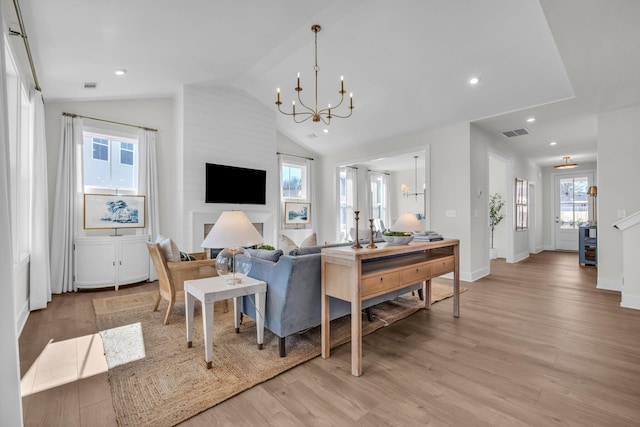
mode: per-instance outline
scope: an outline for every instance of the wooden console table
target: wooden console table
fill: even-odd
[[[425,309],[429,309],[431,292],[430,279],[452,272],[454,276],[453,315],[459,318],[459,239],[446,239],[441,241],[427,242],[414,241],[406,245],[389,245],[385,243],[378,243],[378,248],[372,249],[365,248],[355,249],[346,246],[322,249],[321,262],[322,286],[322,317],[321,322],[322,358],[328,358],[330,354],[330,325],[329,296],[351,302],[351,331],[352,375],[359,377],[362,373],[362,320],[361,311],[362,301],[423,281]]]

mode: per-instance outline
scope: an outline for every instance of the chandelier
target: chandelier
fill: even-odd
[[[412,193],[409,191],[411,191],[409,186],[405,184],[401,184],[401,189],[405,197],[414,196],[416,196],[415,197],[417,201],[417,196],[424,196],[424,194],[426,190],[426,183],[423,183],[423,191],[419,193],[417,191]],[[414,182],[416,190],[418,188],[417,183],[417,161],[418,157],[416,154],[414,157]]]
[[[319,68],[317,58],[317,34],[321,29],[321,25],[312,25],[311,29],[314,33],[315,41],[315,64],[314,68],[315,74],[315,104],[314,108],[307,106],[302,100],[300,94],[302,88],[300,85],[300,72],[297,76],[297,86],[293,89],[296,91],[299,104],[303,109],[296,111],[296,101],[292,100],[292,112],[283,111],[281,107],[282,103],[280,97],[280,88],[277,89],[277,100],[275,104],[278,106],[278,110],[283,114],[293,116],[295,123],[302,123],[311,118],[313,122],[318,122],[322,121],[324,124],[329,125],[332,118],[347,118],[351,116],[353,108],[353,93],[350,94],[349,110],[347,115],[341,115],[334,113],[342,104],[346,92],[344,89],[344,79],[341,75],[340,84],[340,90],[338,91],[340,98],[339,102],[333,106],[329,103],[327,108],[322,109],[318,109],[318,74]]]
[[[566,162],[563,164],[555,165],[554,168],[559,169],[569,169],[577,167],[578,165],[577,163],[573,162],[570,163],[570,156],[564,156],[563,159]]]

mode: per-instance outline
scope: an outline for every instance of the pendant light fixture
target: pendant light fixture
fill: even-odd
[[[554,168],[559,169],[569,169],[574,168],[578,166],[578,164],[570,161],[570,156],[564,156],[563,158],[564,162],[563,164],[555,165]]]
[[[296,100],[292,101],[292,108],[291,112],[283,111],[281,107],[280,88],[277,89],[277,99],[275,103],[282,114],[290,115],[296,123],[302,123],[311,118],[313,122],[322,122],[326,125],[329,125],[332,118],[347,118],[351,116],[353,108],[353,94],[350,95],[348,110],[348,114],[342,115],[337,114],[338,108],[342,105],[346,91],[344,89],[344,79],[341,75],[340,84],[340,89],[338,92],[340,96],[338,104],[328,104],[328,108],[318,109],[318,76],[319,68],[317,58],[317,37],[318,33],[321,29],[321,25],[312,25],[311,29],[315,37],[315,63],[314,67],[315,75],[315,103],[313,108],[308,106],[302,101],[301,94],[302,88],[300,84],[301,81],[300,72],[297,76],[297,84],[294,89],[297,93],[297,100],[300,107],[296,111]]]
[[[423,191],[421,192],[411,192],[410,193],[411,189],[408,185],[404,184],[401,185],[401,189],[405,197],[414,196],[416,196],[415,197],[417,201],[417,196],[424,196],[424,194],[426,190],[426,185],[427,184],[423,183]],[[419,156],[415,155],[414,158],[414,183],[415,187],[414,187],[417,191],[418,186],[417,185],[417,160]]]

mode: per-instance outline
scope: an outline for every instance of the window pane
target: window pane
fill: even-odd
[[[282,182],[283,198],[306,198],[306,194],[303,193],[303,167],[287,164],[283,164],[282,169]]]
[[[138,180],[138,144],[134,142],[125,142],[108,135],[98,135],[85,132],[83,139],[84,151],[83,162],[84,186],[115,189],[137,190]]]

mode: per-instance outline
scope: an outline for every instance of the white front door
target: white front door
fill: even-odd
[[[587,191],[593,180],[593,173],[582,173],[559,175],[555,175],[555,248],[558,250],[565,250],[578,251],[578,229],[581,224],[588,222],[589,216],[589,203]]]

